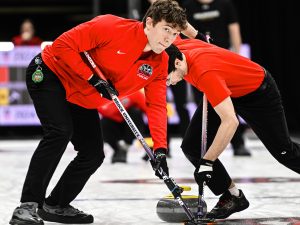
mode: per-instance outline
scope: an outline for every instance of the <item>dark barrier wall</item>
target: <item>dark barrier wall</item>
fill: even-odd
[[[300,14],[295,1],[291,0],[284,1],[260,0],[233,0],[237,8],[239,15],[243,41],[251,44],[252,60],[259,63],[271,72],[277,82],[282,95],[289,127],[291,131],[300,131],[300,70],[299,72],[300,39],[297,34],[299,28]]]

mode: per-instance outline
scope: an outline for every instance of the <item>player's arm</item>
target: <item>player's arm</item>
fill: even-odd
[[[153,147],[155,158],[155,162],[151,161],[152,167],[157,169],[157,168],[161,167],[166,174],[169,174],[166,158],[166,154],[168,150],[167,147],[167,111],[166,104],[167,106],[166,99],[166,78],[167,70],[165,70],[164,75],[156,78],[149,84],[145,88],[146,105],[147,107],[146,112],[148,119],[148,123],[150,131],[151,136],[154,144]],[[156,169],[155,175],[162,179],[162,178]]]
[[[195,38],[197,36],[198,32],[198,30],[197,30],[189,23],[187,23],[187,28],[181,32],[183,34],[187,37],[191,39]]]
[[[149,84],[145,87],[146,107],[146,111],[150,133],[153,139],[154,145],[153,149],[155,150],[159,148],[167,148],[167,136],[166,132],[167,128],[167,111],[166,104],[167,106],[166,99],[166,80],[155,79]]]
[[[206,35],[200,32],[196,29],[189,23],[187,23],[187,27],[184,31],[180,32],[185,35],[187,37],[191,39],[197,39],[201,40],[205,42],[208,42],[206,38]],[[212,40],[209,36],[209,41],[213,41]]]
[[[90,79],[93,72],[89,66],[84,62],[85,58],[82,54],[84,51],[88,51],[95,48],[100,48],[110,41],[113,38],[111,30],[115,27],[113,25],[112,27],[113,21],[108,20],[112,17],[108,16],[99,16],[93,20],[83,23],[65,32],[61,35],[54,41],[52,45],[53,53],[57,62],[60,63],[66,64],[70,70],[72,70],[76,74],[86,80]]]
[[[231,45],[232,51],[238,54],[240,54],[240,50],[242,42],[242,40],[240,32],[240,27],[238,22],[230,24],[228,26],[230,38]]]
[[[214,107],[214,109],[219,116],[221,120],[221,123],[219,127],[215,137],[211,145],[207,151],[203,158],[207,160],[215,161],[219,156],[225,149],[230,142],[238,126],[239,122],[235,113],[234,107],[230,97],[228,97],[225,99],[220,103]]]

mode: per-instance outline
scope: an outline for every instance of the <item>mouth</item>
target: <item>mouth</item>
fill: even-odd
[[[160,42],[159,43],[163,48],[167,48],[168,47]]]

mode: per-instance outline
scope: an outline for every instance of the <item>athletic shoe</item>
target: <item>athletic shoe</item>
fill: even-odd
[[[251,156],[251,154],[249,150],[243,146],[241,146],[241,147],[233,149],[234,155],[235,156]]]
[[[12,217],[9,223],[9,224],[14,225],[42,225],[44,224],[43,221],[38,215],[36,211],[37,207],[38,207],[38,203],[32,202],[24,202],[26,203],[21,203],[21,205],[14,210]]]
[[[147,153],[145,153],[145,154],[142,158],[142,160],[147,161],[149,160],[149,157]]]
[[[120,151],[115,151],[113,154],[112,159],[112,163],[126,163],[127,161],[127,151],[126,151],[122,149],[118,150]]]
[[[240,193],[239,197],[238,197],[231,195],[229,191],[227,190],[219,199],[218,203],[216,205],[206,216],[207,218],[220,219],[224,219],[230,216],[231,214],[244,210],[249,207],[249,202],[248,202],[241,189],[240,191],[239,189]]]
[[[38,215],[45,221],[55,222],[59,223],[74,224],[86,224],[93,223],[94,219],[92,215],[88,214],[85,213],[75,208],[70,205],[66,207],[63,208],[59,206],[51,206],[44,203],[42,209],[38,209]]]

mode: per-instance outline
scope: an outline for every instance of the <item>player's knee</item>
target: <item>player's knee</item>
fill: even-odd
[[[52,127],[45,129],[45,138],[50,139],[52,139],[56,141],[57,142],[68,142],[70,141],[73,134],[73,129],[71,125],[67,126],[67,125],[65,126],[60,126]]]
[[[92,171],[93,172],[99,168],[102,164],[103,162],[105,157],[103,152],[99,151],[99,152],[91,154],[80,154],[80,162],[86,164]]]
[[[298,173],[300,173],[300,169],[299,162],[300,158],[295,156],[293,157],[276,157],[276,158],[278,161],[279,162],[283,165],[292,170]]]
[[[102,164],[104,160],[105,156],[106,155],[102,154],[98,153],[100,154],[96,154],[92,157],[90,157],[90,163],[89,161],[90,166],[96,169],[100,167]]]
[[[196,169],[200,164],[200,157],[198,157],[188,154],[185,152],[184,153],[186,157],[194,166]]]

